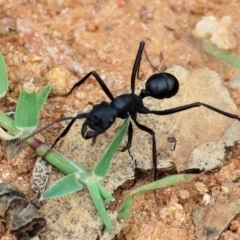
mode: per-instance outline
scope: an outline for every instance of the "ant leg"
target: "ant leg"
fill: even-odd
[[[75,83],[71,89],[67,95],[66,93],[66,96],[71,94],[73,90],[77,87],[81,85],[92,75],[93,75],[101,87],[102,89],[111,101],[115,100],[114,99],[113,95],[112,94],[106,85],[97,72],[93,71],[90,72],[84,77],[76,83]]]
[[[155,132],[151,129],[143,125],[136,121],[138,120],[134,119],[133,120],[137,126],[137,127],[143,131],[147,132],[152,135],[152,154],[154,170],[154,181],[158,180],[157,179],[157,160],[156,147],[156,143]],[[156,203],[158,204],[157,196],[156,194],[156,190],[154,190],[154,194]]]
[[[156,147],[156,143],[155,132],[151,129],[141,124],[135,119],[133,119],[133,120],[139,129],[141,129],[141,130],[146,132],[152,135],[152,154],[154,170],[154,180],[157,180],[157,160]]]
[[[77,119],[75,118],[74,120],[73,118],[63,131],[55,140],[50,149],[53,149],[54,147],[60,139],[64,137],[69,131],[74,123]]]
[[[60,118],[45,126],[46,126],[32,133],[32,134],[31,134],[21,140],[20,142],[18,142],[18,145],[30,138],[30,137],[33,137],[35,135],[49,128],[50,126],[54,125],[55,123],[61,122],[61,121],[72,120],[65,129],[68,128],[67,132],[65,133],[65,130],[62,132],[60,136],[63,134],[63,132],[65,133],[61,138],[66,135],[69,130],[71,127],[73,123],[71,124],[72,121],[74,120],[75,121],[76,119],[82,119],[82,118],[86,118],[88,114],[88,113],[82,113],[75,116],[75,117],[63,117],[63,118]],[[56,139],[52,147],[51,147],[51,150],[53,147],[57,142],[56,142]],[[71,124],[70,128],[67,127]],[[59,142],[60,138],[58,139]],[[56,142],[56,143],[55,143]]]
[[[133,135],[133,130],[132,123],[130,122],[128,130],[128,140],[126,146],[124,146],[121,150],[121,152],[127,151],[126,150],[131,148]]]
[[[240,122],[240,117],[238,115],[229,113],[219,109],[207,104],[199,102],[194,102],[196,103],[193,103],[186,105],[170,109],[159,111],[151,110],[150,109],[148,113],[150,113],[158,115],[167,115],[175,113],[189,109],[196,107],[204,106],[205,107],[213,111],[230,118],[239,120]]]
[[[72,119],[70,122],[65,128],[62,133],[58,136],[54,142],[51,147],[51,150],[57,143],[57,142],[67,134],[76,120],[79,119],[86,118],[88,114],[89,113],[81,113],[79,114],[78,114],[73,118]]]
[[[141,41],[139,47],[136,58],[134,64],[132,71],[131,78],[131,93],[134,94],[135,90],[135,84],[136,76],[139,76],[139,72],[140,66],[143,50],[144,50],[145,42]]]
[[[79,114],[70,121],[70,122],[65,128],[60,135],[56,138],[54,142],[51,146],[49,150],[47,151],[46,152],[42,157],[43,159],[47,153],[52,149],[53,149],[55,145],[59,142],[59,140],[65,136],[69,131],[76,120],[82,118],[87,118],[85,117],[89,114],[87,113],[88,114],[82,113],[84,114]]]

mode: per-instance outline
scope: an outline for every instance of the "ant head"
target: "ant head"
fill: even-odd
[[[176,77],[169,73],[158,73],[153,75],[147,80],[145,89],[142,89],[140,95],[142,98],[150,96],[151,97],[158,99],[170,98],[176,94],[178,92],[179,88],[179,83]]]
[[[117,116],[117,112],[112,108],[110,106],[107,102],[103,102],[101,103],[93,106],[93,107],[92,111],[90,111],[84,123],[83,124],[81,133],[83,138],[86,139],[93,138],[97,136],[97,135],[106,131],[112,124],[115,120]]]

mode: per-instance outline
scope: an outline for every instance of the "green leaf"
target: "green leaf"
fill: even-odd
[[[19,98],[17,104],[14,121],[15,127],[27,134],[32,133],[37,127],[39,123],[39,110],[37,98],[37,94],[36,93],[33,84],[32,86],[30,81],[28,86],[26,83],[24,87],[22,90]]]
[[[1,52],[0,53],[0,98],[2,98],[6,93],[8,89],[8,78],[6,66],[4,58]]]
[[[4,113],[0,111],[0,126],[4,128],[11,134],[18,134],[20,132],[14,125],[14,121]]]
[[[120,219],[130,215],[129,211],[132,204],[134,200],[142,195],[148,191],[171,186],[181,183],[185,182],[189,182],[195,179],[197,175],[198,174],[176,174],[178,175],[174,175],[168,176],[162,179],[149,183],[137,188],[129,193],[127,197],[125,199],[118,213],[118,219]]]
[[[98,186],[99,192],[102,197],[103,198],[110,201],[114,201],[115,200],[111,194],[107,191],[106,192],[105,187],[104,189],[100,183],[96,181],[96,182]]]
[[[77,173],[72,173],[63,178],[55,183],[44,192],[40,200],[57,198],[65,196],[68,194],[73,193],[77,191],[82,190],[83,186],[79,181],[80,175]]]
[[[20,137],[22,133],[14,126],[14,121],[10,118],[4,113],[0,111],[0,139],[7,141],[8,140],[12,140]],[[2,128],[6,129],[8,131],[4,131]]]
[[[124,200],[124,201],[121,206],[119,210],[117,215],[117,219],[120,219],[127,218],[131,217],[131,213],[129,211],[132,205],[133,201],[133,199],[129,196],[127,196]]]
[[[223,60],[228,63],[234,67],[238,68],[239,70],[240,66],[240,57],[236,55],[230,53],[224,50],[219,49],[212,44],[205,42],[203,44],[203,50],[209,54],[210,54],[218,58]]]
[[[176,174],[178,175],[174,175],[168,176],[162,179],[149,183],[137,188],[129,193],[132,195],[134,195],[135,198],[140,196],[147,192],[148,191],[157,189],[174,185],[184,182],[189,182],[193,180],[196,176],[196,174]]]
[[[113,158],[121,144],[122,141],[128,129],[128,128],[130,121],[130,117],[128,117],[125,121],[121,128],[118,132],[114,139],[108,147],[104,153],[98,161],[94,168],[92,172],[93,173],[98,177],[99,177],[99,180],[105,177],[106,177],[107,174],[111,165]]]
[[[98,185],[96,181],[94,180],[90,180],[86,182],[86,185],[90,194],[92,200],[97,211],[105,225],[109,233],[112,233],[112,229],[113,229],[111,221],[109,216],[105,208],[104,203],[102,199],[100,194]]]
[[[39,111],[40,111],[44,104],[51,90],[51,87],[53,86],[49,85],[45,87],[39,92],[41,93],[37,94],[37,98],[38,106]]]

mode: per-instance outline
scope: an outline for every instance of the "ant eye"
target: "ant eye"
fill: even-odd
[[[147,81],[146,84],[146,89],[148,93],[148,95],[157,99],[171,98],[173,96],[178,92],[179,88],[179,83],[176,77],[169,73],[160,73],[152,75]]]

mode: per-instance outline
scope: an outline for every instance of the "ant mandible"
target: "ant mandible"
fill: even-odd
[[[131,93],[127,94],[123,94],[114,98],[112,94],[97,72],[91,71],[74,85],[67,95],[71,94],[73,90],[83,84],[91,75],[95,77],[102,89],[111,101],[110,104],[104,101],[99,104],[94,105],[92,110],[87,113],[81,113],[74,117],[65,117],[58,119],[41,129],[24,138],[21,142],[38,133],[46,129],[52,125],[60,121],[71,120],[67,126],[55,141],[51,147],[51,149],[55,146],[57,142],[67,134],[74,122],[78,119],[85,119],[85,120],[82,126],[81,134],[84,139],[96,138],[100,134],[106,131],[114,122],[118,118],[126,119],[129,115],[139,129],[148,133],[152,136],[152,156],[154,171],[154,180],[157,180],[157,164],[156,143],[155,132],[150,128],[139,123],[137,119],[137,113],[144,114],[167,115],[186,110],[191,108],[203,106],[227,117],[240,120],[239,116],[234,114],[229,113],[204,103],[197,102],[170,109],[157,111],[151,110],[144,106],[143,101],[144,97],[151,97],[158,99],[170,98],[177,94],[179,87],[179,83],[176,77],[169,73],[164,72],[153,74],[146,82],[145,89],[142,89],[139,95],[135,95],[135,80],[138,75],[143,51],[144,50],[145,42],[141,41],[133,67],[131,78]],[[129,149],[131,146],[133,134],[133,129],[131,121],[128,130],[128,140],[126,145],[122,151]]]

